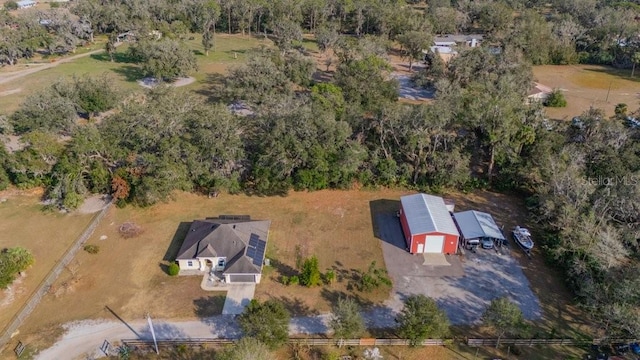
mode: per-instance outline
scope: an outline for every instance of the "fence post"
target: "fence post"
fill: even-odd
[[[85,229],[72,244],[36,288],[19,311],[9,322],[0,335],[0,354],[4,349],[5,345],[9,342],[13,333],[18,329],[39,303],[44,295],[46,294],[57,279],[63,268],[70,263],[82,244],[91,236],[110,207],[111,203],[110,201],[91,221]]]

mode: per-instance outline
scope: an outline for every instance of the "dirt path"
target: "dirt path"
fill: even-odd
[[[77,59],[99,53],[104,51],[104,49],[98,49],[92,51],[64,58],[48,64],[35,65],[36,67],[31,68],[11,73],[4,74],[0,75],[0,84],[8,83],[20,78],[27,76],[40,71],[58,66],[59,64],[66,63],[73,61]]]

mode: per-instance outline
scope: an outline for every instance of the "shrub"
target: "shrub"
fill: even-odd
[[[89,245],[85,245],[83,249],[88,253],[91,254],[96,254],[98,253],[100,249],[98,245],[97,245],[87,244]]]
[[[311,258],[305,259],[302,265],[301,273],[299,279],[301,284],[305,286],[310,287],[316,286],[321,284],[321,274],[319,268],[318,261],[317,257],[313,256]]]
[[[6,2],[5,2],[4,6],[6,10],[10,11],[19,9],[18,8],[18,5],[16,1],[10,0]]]
[[[376,262],[372,261],[367,271],[360,274],[360,278],[356,285],[358,290],[364,292],[370,292],[379,287],[383,285],[390,286],[392,285],[391,281],[389,278],[385,269],[376,267]]]
[[[175,276],[179,274],[180,269],[178,265],[174,262],[170,264],[168,268],[168,274],[171,276]]]
[[[26,269],[34,263],[33,257],[29,251],[20,247],[13,248],[5,249],[0,252],[0,289],[6,289],[15,279],[17,274]]]
[[[554,89],[548,96],[545,100],[544,102],[544,106],[549,107],[565,107],[567,106],[567,102],[562,91],[558,89]]]
[[[290,278],[288,276],[282,275],[280,279],[282,284],[285,285],[289,285],[290,283]]]
[[[335,281],[336,275],[334,270],[330,269],[325,273],[324,278],[326,284],[330,285]]]
[[[289,285],[298,285],[300,282],[300,280],[298,276],[291,276],[289,279]]]

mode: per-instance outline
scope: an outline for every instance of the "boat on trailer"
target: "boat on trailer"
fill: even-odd
[[[534,247],[534,243],[531,238],[531,234],[529,230],[520,226],[516,226],[512,232],[514,240],[526,251],[530,250]]]

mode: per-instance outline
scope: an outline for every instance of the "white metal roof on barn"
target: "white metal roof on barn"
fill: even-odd
[[[415,194],[400,197],[401,202],[410,232],[412,234],[422,234],[426,233],[437,232],[459,236],[459,234],[445,203],[442,197],[424,194]]]
[[[491,215],[487,213],[480,212],[473,210],[459,212],[453,215],[462,235],[466,239],[473,239],[486,237],[496,239],[505,240],[504,236],[501,230],[497,225]]]

